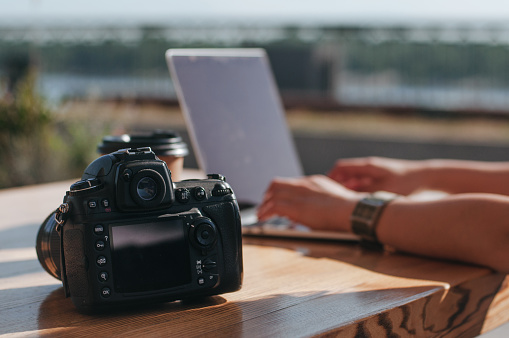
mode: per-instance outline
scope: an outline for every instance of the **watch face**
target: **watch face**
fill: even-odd
[[[390,200],[370,196],[360,200],[354,210],[351,216],[352,231],[365,240],[374,243],[378,243],[375,230],[377,221],[384,207]]]
[[[377,206],[375,206],[368,204],[361,204],[357,210],[356,209],[355,215],[367,220],[371,219],[373,215],[376,211],[377,210]]]

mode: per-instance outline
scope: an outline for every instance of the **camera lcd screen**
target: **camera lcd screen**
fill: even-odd
[[[191,269],[188,244],[187,245],[182,218],[139,224],[117,225],[111,227],[112,245],[112,260],[115,290],[120,293],[127,293],[151,291],[170,288],[190,283],[191,279]]]

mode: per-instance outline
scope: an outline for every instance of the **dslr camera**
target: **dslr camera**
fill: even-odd
[[[124,149],[98,158],[87,167],[81,179],[73,184],[67,192],[62,205],[44,221],[39,230],[36,246],[39,261],[46,271],[63,282],[64,291],[79,310],[91,311],[127,304],[181,300],[232,292],[240,289],[243,276],[242,248],[239,209],[234,193],[224,178],[220,174],[209,175],[207,179],[172,182],[170,173],[165,162],[158,159],[149,147],[134,149]]]

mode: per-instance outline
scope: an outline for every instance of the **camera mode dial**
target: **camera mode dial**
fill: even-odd
[[[212,196],[214,196],[219,197],[233,194],[233,193],[232,189],[228,187],[225,184],[219,183],[215,185],[212,191]]]
[[[71,185],[69,192],[69,195],[73,196],[77,196],[88,193],[92,192],[97,191],[103,188],[103,185],[100,180],[96,178],[91,178],[93,179],[80,180]]]

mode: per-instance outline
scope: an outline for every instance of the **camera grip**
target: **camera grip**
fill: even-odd
[[[67,280],[72,297],[87,297],[89,286],[87,276],[87,263],[84,248],[84,240],[82,231],[78,229],[68,229],[64,231],[64,248],[65,264]]]
[[[224,258],[224,265],[225,269],[221,284],[227,289],[237,290],[242,285],[243,271],[242,248],[242,239],[240,225],[240,217],[233,203],[229,202],[206,206],[203,207],[203,210],[208,217],[212,219],[215,224],[218,225],[218,229],[221,233]],[[235,267],[234,271],[230,270]]]

